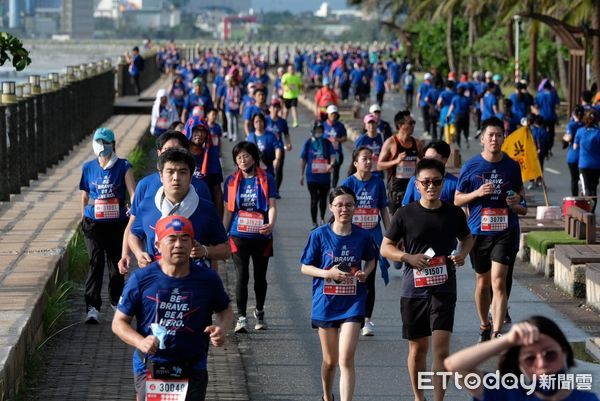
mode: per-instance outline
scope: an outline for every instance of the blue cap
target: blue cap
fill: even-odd
[[[111,129],[102,127],[97,129],[96,130],[93,137],[93,140],[96,141],[100,140],[111,143],[115,141],[115,137],[114,133]]]

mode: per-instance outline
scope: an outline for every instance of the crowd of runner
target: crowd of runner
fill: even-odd
[[[98,323],[105,251],[108,256],[110,301],[116,312],[112,329],[122,340],[135,347],[134,368],[138,400],[144,399],[151,370],[160,364],[184,368],[190,380],[188,399],[204,399],[208,345],[221,345],[234,315],[217,273],[218,262],[232,257],[236,272],[235,333],[248,333],[252,318],[255,330],[267,330],[267,270],[273,251],[278,199],[282,198],[283,166],[292,149],[288,124],[299,127],[298,97],[314,89],[314,115],[309,134],[295,157],[301,158],[299,183],[309,190],[312,228],[300,260],[302,273],[312,277],[312,326],[318,330],[323,352],[322,377],[324,401],[330,401],[337,365],[341,369],[340,398],[345,401],[353,398],[355,383],[354,357],[360,335],[373,336],[376,269],[387,285],[390,263],[402,271],[401,313],[403,338],[409,342],[409,372],[415,400],[422,401],[425,393],[418,385],[418,373],[425,370],[431,340],[433,372],[443,371],[449,352],[457,295],[456,270],[469,257],[476,276],[475,303],[479,320],[479,341],[536,349],[539,335],[551,336],[542,324],[516,325],[501,339],[511,321],[507,305],[520,235],[518,217],[528,211],[519,164],[501,151],[503,140],[522,125],[531,129],[541,163],[552,155],[557,119],[558,94],[548,79],[543,81],[535,97],[528,92],[526,81],[517,83],[515,91],[506,98],[501,89],[502,76],[491,72],[443,76],[436,70],[417,75],[409,60],[395,56],[395,48],[372,51],[360,48],[276,50],[269,58],[263,49],[201,49],[193,60],[183,60],[173,42],[158,53],[160,65],[171,81],[169,89],[158,91],[152,113],[151,133],[156,137],[159,170],[134,185],[129,162],[116,156],[114,132],[101,128],[94,134],[93,145],[97,158],[84,165],[81,183],[83,228],[91,259],[86,289],[87,323]],[[579,176],[585,195],[594,196],[600,175],[600,136],[592,92],[584,92],[581,106],[574,109],[563,139],[573,183],[573,196],[579,196]],[[458,178],[445,170],[453,148],[470,147],[471,133],[482,145],[481,153],[464,163]],[[382,106],[388,92],[402,92],[405,109],[395,113],[393,127],[382,118]],[[347,127],[340,119],[342,107],[361,119],[364,130],[350,147]],[[555,394],[536,393],[541,400],[575,400],[582,393],[558,388]],[[543,356],[538,372],[553,374],[569,367]],[[250,263],[254,279],[255,306],[250,318],[247,307]],[[416,139],[412,100],[423,121],[423,139]],[[471,369],[478,364],[454,358],[445,365],[456,370]],[[234,142],[231,160],[220,151],[223,139]],[[131,267],[131,254],[139,267],[123,286],[123,277]],[[444,390],[435,380],[434,401],[443,400]],[[224,178],[221,162],[234,166],[234,173]],[[138,328],[129,327],[135,315]],[[342,170],[346,152],[348,171]]]

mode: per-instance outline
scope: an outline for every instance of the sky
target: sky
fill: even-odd
[[[262,9],[264,11],[284,11],[288,10],[293,13],[297,13],[305,11],[309,11],[314,12],[319,8],[323,0],[251,0],[252,7],[258,11]],[[329,0],[328,2],[331,9],[343,9],[347,8],[346,0]]]

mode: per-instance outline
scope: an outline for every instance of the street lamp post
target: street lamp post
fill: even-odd
[[[521,77],[520,70],[519,48],[520,36],[520,27],[521,17],[518,15],[514,15],[513,17],[515,24],[515,74],[514,79],[515,77],[515,83],[519,82]]]

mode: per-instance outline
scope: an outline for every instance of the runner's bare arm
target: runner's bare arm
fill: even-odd
[[[131,250],[135,256],[140,267],[144,267],[151,263],[152,259],[148,253],[144,249],[142,242],[142,240],[135,235],[132,234],[127,236],[129,246]]]
[[[125,182],[127,189],[128,192],[130,196],[130,203],[133,203],[135,192],[136,186],[135,177],[134,179],[133,169],[130,168],[126,173],[125,176]]]
[[[301,163],[300,180],[300,185],[303,186],[304,184],[304,174],[306,167],[307,163],[305,159],[302,159]]]
[[[340,281],[346,278],[351,276],[352,274],[341,271],[336,267],[340,265],[335,265],[330,268],[326,270],[312,265],[308,265],[302,264],[301,268],[301,272],[306,275],[313,277],[327,279],[331,279]]]
[[[121,258],[118,263],[119,272],[123,275],[127,273],[130,265],[130,252],[129,241],[128,236],[129,238],[131,228],[135,219],[135,215],[130,215],[127,225],[124,232],[123,239],[122,247]]]
[[[395,166],[397,164],[395,160],[390,160],[391,156],[391,144],[394,138],[388,138],[384,143],[382,147],[381,152],[378,159],[377,166],[378,170],[382,171]]]
[[[459,249],[458,254],[449,256],[449,259],[453,261],[456,266],[460,266],[464,265],[464,261],[470,252],[475,242],[474,238],[470,233],[468,236],[459,241],[458,249]]]
[[[223,345],[225,341],[226,333],[230,328],[232,324],[233,320],[233,312],[230,305],[228,308],[220,312],[216,313],[216,320],[215,324],[209,326],[203,331],[208,335],[212,345],[218,347]]]
[[[408,264],[412,267],[420,269],[427,267],[430,258],[423,254],[417,254],[413,255],[398,249],[396,242],[384,236],[382,243],[380,247],[380,252],[382,256],[391,260],[398,262],[403,262]]]
[[[224,204],[223,211],[224,209],[223,216],[223,225],[227,233],[228,232],[229,232],[232,216],[231,212],[228,209],[228,202],[223,202]]]
[[[231,248],[228,241],[215,245],[205,245],[207,249],[206,258],[213,260],[224,260],[228,259],[231,255]]]
[[[461,207],[466,206],[474,200],[481,197],[493,194],[494,190],[494,185],[490,183],[483,184],[477,189],[469,193],[463,193],[459,191],[455,191],[455,196],[454,205]]]
[[[368,276],[372,273],[376,266],[376,260],[375,258],[366,262],[363,269],[358,271],[356,274],[357,278],[360,282],[365,282]]]
[[[158,347],[158,341],[155,336],[150,335],[146,337],[144,337],[135,330],[131,325],[133,317],[129,316],[118,310],[115,313],[112,324],[112,330],[114,334],[127,344],[135,347],[145,354],[154,354]]]
[[[83,220],[85,213],[85,208],[87,205],[89,201],[89,193],[86,191],[82,191],[81,206],[81,216]]]
[[[389,208],[385,207],[381,209],[380,208],[380,213],[383,224],[385,230],[387,230],[390,224],[391,219],[390,218]]]

